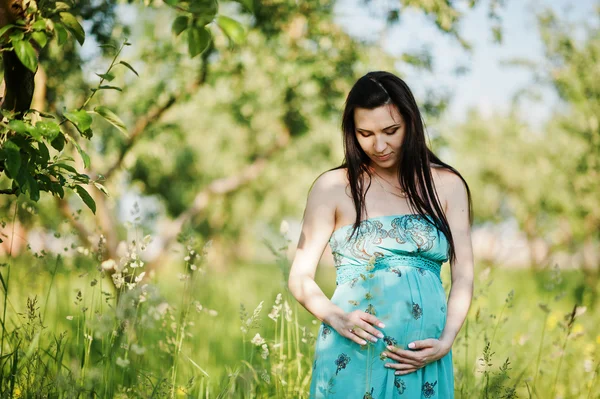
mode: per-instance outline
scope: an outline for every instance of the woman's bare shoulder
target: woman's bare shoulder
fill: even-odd
[[[444,210],[447,211],[448,199],[452,192],[456,190],[458,186],[459,187],[464,186],[464,182],[462,180],[460,176],[453,171],[445,167],[433,164],[432,165],[432,174],[438,195],[442,198],[444,206]]]
[[[347,182],[346,169],[344,168],[335,169],[326,171],[320,174],[315,181],[313,187],[319,190],[325,190],[332,194],[337,190],[346,186]]]

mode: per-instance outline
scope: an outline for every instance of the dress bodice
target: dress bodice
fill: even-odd
[[[329,241],[332,251],[337,272],[337,277],[336,281],[338,285],[351,280],[372,269],[384,268],[388,269],[395,264],[402,264],[432,271],[439,278],[441,265],[448,260],[448,253],[449,245],[444,235],[433,223],[430,216],[425,216],[417,214],[397,214],[372,217],[361,221],[357,230],[352,238],[350,238],[353,228],[352,224],[342,226],[333,232]]]

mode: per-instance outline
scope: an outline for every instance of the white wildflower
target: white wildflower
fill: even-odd
[[[284,301],[284,313],[286,321],[291,322],[292,320],[292,311],[287,301],[288,300]]]
[[[140,346],[135,343],[134,342],[131,346],[131,350],[135,353],[139,355],[144,354],[146,351],[146,349]]]
[[[278,293],[276,297],[275,304],[272,309],[272,310],[268,315],[269,318],[276,322],[278,320],[280,311],[282,307],[281,303],[282,295],[281,293]]]
[[[289,229],[289,224],[286,220],[282,220],[280,226],[280,232],[282,235],[286,235],[288,233]]]
[[[114,269],[116,265],[116,263],[113,259],[109,259],[101,263],[101,266],[102,270],[108,271]]]
[[[116,361],[116,364],[121,367],[123,368],[127,367],[130,363],[128,359],[123,359],[120,357],[118,357]]]
[[[113,281],[116,288],[118,289],[123,285],[125,281],[121,273],[114,273],[112,276]]]
[[[73,316],[71,315],[69,315],[65,317],[67,318],[65,319],[69,320],[73,320]]]
[[[215,316],[219,315],[217,314],[219,313],[215,310],[212,310],[212,309],[208,311],[209,315],[214,317]]]
[[[256,334],[251,341],[251,343],[257,346],[260,346],[266,343],[265,339],[261,337],[259,333],[256,333]]]
[[[146,273],[147,272],[143,272],[141,273],[137,276],[135,278],[135,282],[137,283],[141,282],[144,277]]]
[[[261,356],[263,359],[267,359],[268,355],[269,355],[269,351],[268,347],[266,343],[265,342],[262,346]]]

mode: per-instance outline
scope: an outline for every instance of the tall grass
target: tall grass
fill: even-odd
[[[158,398],[308,398],[317,325],[316,320],[287,293],[286,283],[290,262],[285,255],[290,244],[283,233],[280,241],[266,242],[265,249],[273,253],[276,261],[270,265],[242,265],[224,274],[205,264],[210,242],[181,236],[181,261],[164,267],[160,272],[144,272],[143,253],[152,238],[143,234],[138,217],[132,226],[139,235],[129,243],[125,255],[119,259],[105,259],[102,236],[93,249],[74,245],[70,255],[27,252],[16,257],[8,257],[0,269],[2,292],[0,367],[0,393],[2,397],[110,398],[131,397]],[[598,384],[600,335],[596,328],[600,319],[593,303],[586,303],[578,292],[582,277],[578,271],[561,271],[556,267],[537,274],[522,270],[506,270],[478,264],[475,296],[467,320],[453,347],[456,398],[599,398]],[[329,296],[334,289],[334,270],[320,267],[316,280]],[[442,276],[448,290],[449,274],[447,266]],[[7,225],[15,221],[16,209]]]

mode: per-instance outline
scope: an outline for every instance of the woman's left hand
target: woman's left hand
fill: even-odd
[[[445,342],[434,338],[414,341],[408,345],[411,350],[406,350],[393,346],[388,345],[386,350],[381,354],[397,362],[386,362],[385,367],[396,369],[395,375],[403,375],[413,372],[429,363],[435,362],[445,356],[451,350],[451,345]]]

